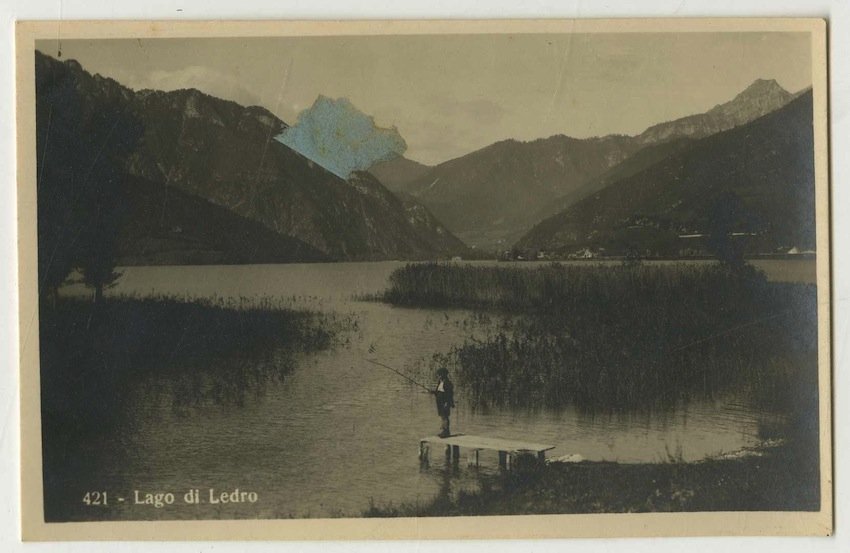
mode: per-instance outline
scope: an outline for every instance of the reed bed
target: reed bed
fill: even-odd
[[[165,296],[151,297],[110,297],[98,305],[82,299],[62,298],[54,305],[42,305],[40,311],[40,349],[43,421],[46,432],[67,436],[101,431],[105,425],[126,424],[121,416],[124,405],[141,388],[168,398],[178,414],[207,403],[242,405],[249,396],[261,394],[269,382],[282,380],[293,369],[298,354],[331,347],[338,332],[351,322],[328,315],[290,309],[276,299],[237,299],[189,300]],[[62,442],[59,438],[44,443]]]
[[[410,264],[394,272],[382,300],[398,305],[428,307],[463,307],[512,315],[512,328],[498,330],[483,340],[471,340],[433,359],[435,363],[449,366],[473,408],[493,405],[562,407],[572,405],[587,412],[666,409],[695,397],[708,398],[734,387],[760,396],[765,403],[779,389],[795,389],[795,380],[803,369],[811,373],[816,364],[816,329],[815,287],[808,285],[772,283],[751,267],[735,272],[721,266],[567,266],[555,264],[533,269],[431,264]],[[802,370],[787,370],[788,365]]]

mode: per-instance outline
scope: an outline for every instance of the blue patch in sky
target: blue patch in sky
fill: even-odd
[[[367,169],[377,162],[390,160],[402,155],[407,148],[406,143],[395,127],[389,128],[376,127],[373,117],[361,112],[346,98],[332,99],[320,95],[311,107],[299,114],[297,124],[285,130],[277,136],[277,140],[340,177],[346,178],[354,171]]]

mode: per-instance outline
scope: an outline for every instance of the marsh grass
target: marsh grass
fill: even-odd
[[[551,463],[497,476],[478,492],[450,494],[442,490],[432,501],[369,507],[362,515],[373,517],[741,510],[815,510],[819,507],[818,400],[816,293],[815,286],[768,282],[764,275],[748,267],[736,271],[720,266],[565,266],[553,265],[534,269],[421,264],[397,269],[381,299],[398,305],[437,308],[471,308],[480,316],[499,317],[502,322],[484,339],[468,337],[463,344],[435,356],[431,365],[449,365],[459,388],[475,409],[502,406],[525,408],[574,406],[582,416],[652,416],[655,411],[667,412],[695,398],[712,398],[734,392],[735,397],[764,412],[775,413],[775,428],[760,428],[760,437],[783,445],[759,450],[757,455],[684,463],[681,447],[668,448],[659,463],[625,464],[605,462]]]
[[[411,264],[395,271],[381,300],[404,306],[465,308],[511,315],[513,323],[481,340],[473,338],[434,359],[435,364],[449,365],[473,407],[485,408],[491,405],[564,407],[573,404],[582,412],[665,410],[695,397],[710,398],[733,387],[750,391],[765,404],[789,395],[801,373],[813,374],[816,363],[816,315],[814,286],[768,282],[764,275],[749,267],[734,272],[722,266],[654,266],[638,265],[608,266],[569,266],[554,264],[534,269],[466,266],[449,264]]]
[[[154,297],[110,297],[98,305],[82,299],[62,298],[54,305],[42,305],[40,309],[40,353],[43,425],[46,433],[55,436],[47,444],[102,431],[109,426],[129,424],[133,417],[121,417],[133,392],[144,388],[168,397],[178,416],[206,404],[242,406],[248,398],[262,394],[270,382],[282,380],[293,369],[298,354],[331,347],[339,330],[349,322],[332,316],[290,309],[272,299],[250,300],[187,300],[164,296]]]

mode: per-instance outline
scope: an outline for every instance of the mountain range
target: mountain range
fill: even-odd
[[[103,102],[119,103],[139,121],[144,132],[133,151],[123,158],[127,181],[133,183],[131,196],[144,205],[162,204],[159,218],[150,219],[150,209],[132,208],[118,251],[124,260],[138,259],[148,263],[189,261],[230,262],[247,258],[242,243],[264,244],[258,258],[264,261],[410,259],[427,259],[461,254],[468,249],[424,207],[411,200],[403,203],[369,173],[356,173],[346,180],[335,175],[273,139],[288,125],[262,107],[247,107],[190,89],[168,92],[148,90],[134,91],[111,79],[88,73],[75,61],[62,62],[36,52],[36,76],[42,91],[65,84],[75,97],[59,100],[79,102],[94,114]],[[243,241],[226,240],[201,231],[196,222],[205,219],[223,224],[226,232],[243,237]],[[47,114],[37,112],[37,120],[44,121]],[[179,213],[192,220],[178,218]]]
[[[429,168],[408,160],[386,163],[373,169],[390,189],[407,193],[423,203],[451,230],[469,245],[492,249],[507,249],[535,224],[565,208],[586,195],[593,193],[683,146],[690,140],[700,139],[744,124],[784,106],[795,97],[773,80],[758,79],[731,100],[702,113],[655,125],[636,136],[613,135],[581,139],[559,135],[527,142],[506,140]]]
[[[815,226],[812,107],[812,91],[806,91],[779,109],[743,125],[693,141],[660,161],[622,178],[538,224],[517,243],[517,248],[524,250],[543,250],[560,256],[599,253],[622,255],[636,252],[641,255],[674,256],[708,253],[706,241],[719,219],[725,218],[728,228],[723,231],[741,242],[746,253],[786,252],[791,249],[810,250],[815,249]],[[726,211],[718,217],[718,205]]]
[[[117,106],[139,123],[140,137],[126,152],[105,141],[102,154],[119,159],[126,202],[125,219],[118,233],[117,255],[122,264],[245,263],[307,262],[340,260],[429,259],[476,255],[503,250],[544,251],[553,256],[637,253],[670,256],[706,252],[702,238],[710,231],[712,210],[720,198],[733,198],[740,206],[732,231],[745,239],[749,253],[814,248],[814,220],[811,92],[788,93],[773,80],[757,80],[731,100],[702,113],[655,125],[635,136],[613,135],[582,139],[559,135],[531,141],[505,140],[432,167],[400,156],[342,178],[274,139],[289,126],[263,107],[238,105],[191,88],[173,91],[132,90],[111,79],[88,73],[76,61],[59,61],[36,52],[39,142],[49,140],[87,140],[66,118],[52,116],[53,110],[72,104],[89,118]]]

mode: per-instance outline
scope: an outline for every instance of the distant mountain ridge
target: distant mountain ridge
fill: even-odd
[[[418,178],[426,174],[431,168],[431,167],[402,156],[391,160],[377,163],[370,167],[368,171],[373,175],[393,192],[399,192],[410,193],[409,185]]]
[[[613,183],[538,224],[518,242],[517,248],[550,252],[558,256],[599,254],[614,255],[630,254],[672,256],[710,253],[705,240],[715,223],[712,211],[720,200],[731,198],[736,208],[726,216],[733,217],[731,231],[749,253],[762,253],[811,250],[815,249],[814,164],[813,158],[812,93],[805,92],[781,108],[743,125],[690,142],[688,146],[660,161]]]
[[[775,80],[758,79],[730,101],[718,105],[704,113],[689,116],[651,126],[635,138],[642,144],[655,143],[681,137],[700,138],[739,126],[780,108],[796,96],[782,88]]]
[[[130,213],[119,235],[117,255],[118,265],[233,264],[257,263],[318,262],[331,260],[327,255],[300,240],[273,232],[257,222],[242,217],[199,197],[184,193],[175,188],[130,177],[126,183],[126,194]]]
[[[655,125],[636,136],[611,135],[602,137],[579,139],[559,135],[527,142],[511,140],[503,141],[438,165],[415,177],[394,176],[395,182],[404,182],[403,188],[424,204],[467,244],[496,249],[505,249],[544,217],[604,187],[609,180],[604,175],[646,147],[687,139],[697,139],[741,125],[787,104],[794,96],[772,80],[758,79],[730,101],[716,106],[706,112]]]
[[[408,191],[467,243],[492,247],[519,229],[530,226],[536,213],[557,198],[569,193],[572,183],[583,183],[626,158],[638,148],[630,143],[628,138],[615,136],[583,140],[559,135],[529,142],[510,140],[501,141],[462,157],[438,165],[408,186]]]
[[[297,251],[315,251],[330,259],[427,259],[454,255],[466,251],[466,246],[429,214],[417,218],[379,182],[371,177],[352,177],[349,182],[338,177],[273,139],[288,126],[263,107],[246,107],[190,89],[169,92],[146,90],[135,92],[111,79],[89,74],[75,61],[61,62],[36,52],[36,75],[43,79],[71,79],[78,97],[90,110],[96,110],[99,102],[108,97],[124,103],[142,124],[144,131],[140,143],[125,161],[128,175],[145,182],[163,185],[228,210],[244,220],[256,222],[285,239],[296,239],[311,248]]]

